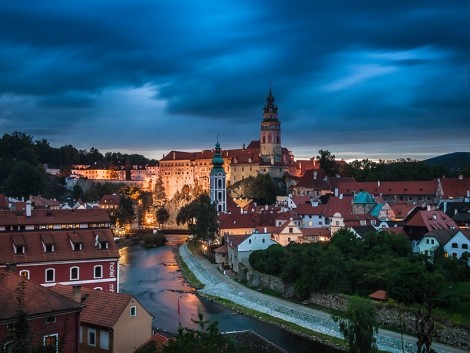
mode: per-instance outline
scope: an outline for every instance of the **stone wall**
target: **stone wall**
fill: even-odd
[[[377,302],[378,316],[378,321],[382,327],[398,330],[403,327],[408,332],[414,332],[415,328],[415,317],[413,312],[409,312],[388,304]],[[239,280],[246,280],[249,285],[254,287],[267,288],[283,293],[284,297],[295,297],[295,290],[294,286],[285,284],[280,278],[260,273],[251,269],[245,269],[239,272]],[[434,340],[453,346],[460,347],[470,349],[470,329],[454,325],[448,322],[437,322],[437,335]],[[348,297],[340,294],[316,293],[311,293],[309,301],[317,305],[341,311],[345,311],[348,304]]]
[[[383,327],[398,330],[404,327],[406,332],[414,332],[415,328],[415,317],[414,313],[383,303],[376,303],[378,311],[378,318],[379,324]],[[466,349],[470,348],[470,329],[452,324],[448,322],[440,321],[436,321],[437,332],[435,340],[453,346],[461,347]],[[311,303],[337,310],[344,311],[346,310],[348,303],[347,297],[340,294],[312,293],[309,300]]]

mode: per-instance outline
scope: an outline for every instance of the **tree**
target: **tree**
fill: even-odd
[[[116,211],[116,223],[123,226],[130,224],[134,221],[135,217],[135,213],[133,205],[133,201],[129,198],[125,197],[123,197],[120,202],[120,204],[117,210]]]
[[[157,211],[156,216],[158,223],[163,227],[164,224],[168,221],[170,216],[168,211],[166,208],[162,207],[160,207]]]
[[[370,353],[378,351],[374,335],[377,331],[377,313],[375,308],[371,302],[365,299],[357,297],[352,297],[349,302],[345,317],[332,316],[333,320],[339,324],[339,329],[341,333],[348,342],[349,353]]]
[[[167,201],[166,196],[165,189],[163,183],[162,177],[160,175],[159,177],[156,181],[153,194],[153,203],[155,207],[163,207]]]
[[[29,197],[29,195],[37,195],[44,192],[46,189],[46,178],[44,168],[34,166],[24,161],[20,161],[13,168],[5,182],[5,192],[12,196],[25,197]]]
[[[182,207],[178,213],[176,220],[178,225],[183,224],[187,224],[188,228],[193,236],[197,239],[211,243],[216,238],[218,227],[217,216],[217,212],[214,204],[211,203],[209,195],[203,194],[184,207]]]
[[[178,329],[178,333],[175,339],[170,341],[168,345],[163,349],[162,353],[185,353],[189,352],[220,353],[236,353],[240,351],[235,342],[231,337],[220,333],[217,326],[217,322],[209,322],[205,320],[202,313],[198,312],[198,320],[191,320],[198,325],[198,329],[180,328]]]
[[[269,204],[273,204],[276,200],[277,192],[277,188],[269,174],[258,174],[254,180],[252,186],[253,198],[255,202],[262,205]]]
[[[335,176],[339,171],[338,165],[336,163],[335,159],[335,155],[333,155],[327,150],[321,150],[320,148],[319,152],[319,156],[317,156],[317,160],[320,164],[321,168],[326,171],[324,172],[329,176]]]

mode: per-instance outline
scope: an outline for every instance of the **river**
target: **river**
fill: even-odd
[[[218,322],[218,329],[223,332],[245,330],[249,329],[266,338],[280,347],[291,353],[325,353],[336,352],[332,349],[290,333],[280,328],[235,312],[225,308],[220,305],[197,296],[194,291],[184,280],[174,259],[173,250],[177,245],[185,242],[187,236],[177,235],[167,235],[168,243],[160,248],[146,249],[136,246],[125,247],[120,250],[120,292],[133,294],[154,317],[153,326],[170,332],[176,332],[180,321],[183,327],[197,328],[197,326],[192,320],[196,319],[198,310],[203,314],[206,320]],[[180,315],[178,315],[178,301],[180,310]]]

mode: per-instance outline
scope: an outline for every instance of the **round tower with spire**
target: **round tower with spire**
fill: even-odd
[[[274,98],[270,87],[266,103],[264,107],[263,119],[261,123],[260,138],[260,157],[264,162],[274,164],[282,161],[281,138],[281,133],[280,122],[278,119],[278,109],[274,102]]]
[[[223,168],[224,160],[222,157],[221,150],[219,142],[217,137],[217,142],[215,146],[215,152],[212,161],[213,166],[210,175],[210,199],[211,203],[215,203],[217,212],[225,213],[227,210],[226,182],[226,174]]]

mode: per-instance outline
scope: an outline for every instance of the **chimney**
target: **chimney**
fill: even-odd
[[[379,179],[377,182],[377,187],[380,187],[381,183]]]
[[[29,199],[26,203],[26,215],[27,217],[31,217],[32,207],[31,201]]]
[[[459,180],[463,180],[463,176],[461,173],[458,178]]]
[[[245,143],[243,143],[243,151],[245,148]]]
[[[81,295],[81,286],[79,285],[73,285],[73,300],[78,303],[81,303],[82,300]]]
[[[267,233],[267,229],[268,228],[264,227],[264,233]]]
[[[340,194],[339,197],[340,200],[343,199],[343,194]]]
[[[334,196],[337,197],[338,197],[339,193],[339,188],[337,187],[335,187],[334,192]]]
[[[173,152],[173,159],[174,161],[176,157],[176,153],[174,152]]]
[[[317,171],[314,171],[313,176],[314,180],[318,179],[317,178]]]

